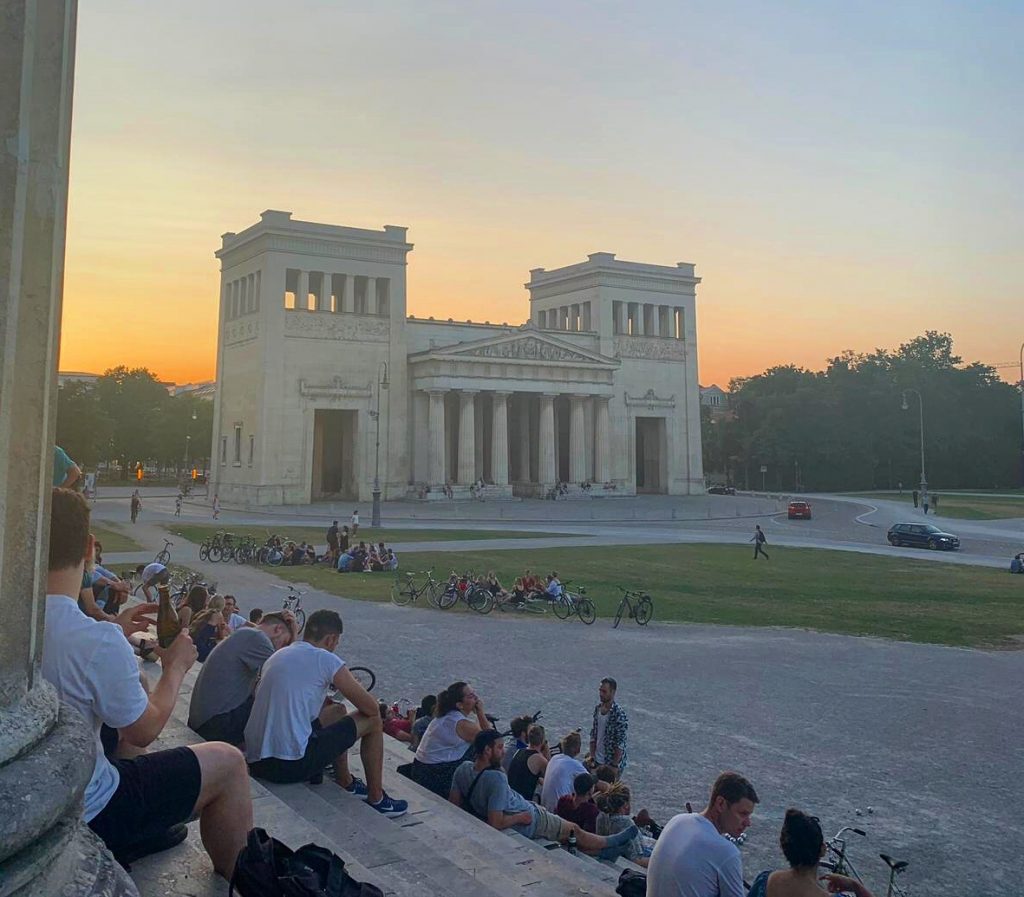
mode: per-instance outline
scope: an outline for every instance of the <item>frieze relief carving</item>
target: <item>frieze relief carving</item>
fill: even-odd
[[[346,384],[342,377],[336,376],[326,383],[312,383],[304,378],[299,378],[298,387],[300,395],[305,398],[370,398],[372,391],[369,382],[365,386]]]
[[[625,402],[627,406],[643,406],[649,409],[662,408],[675,408],[676,404],[676,399],[674,394],[668,397],[658,397],[653,388],[648,390],[643,396],[632,396],[627,393],[625,396]]]
[[[390,325],[387,319],[360,316],[356,317],[349,314],[338,315],[330,312],[315,312],[288,310],[285,315],[284,334],[290,337],[358,341],[387,342],[390,334]]]
[[[258,337],[259,333],[259,322],[258,318],[253,318],[252,320],[231,322],[224,326],[224,345],[228,346],[249,341]]]
[[[595,358],[530,336],[510,342],[503,342],[452,353],[464,357],[507,358],[511,359],[594,363]]]
[[[627,357],[661,361],[669,361],[676,362],[685,361],[687,356],[685,342],[681,340],[662,338],[653,338],[638,336],[621,336],[614,339],[614,350],[616,357]]]

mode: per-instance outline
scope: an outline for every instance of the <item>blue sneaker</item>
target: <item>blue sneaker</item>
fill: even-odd
[[[368,790],[365,782],[357,777],[352,776],[352,781],[349,786],[344,788],[348,793],[356,796],[365,797],[368,795]]]
[[[394,818],[400,817],[406,814],[408,807],[408,801],[393,799],[384,791],[381,801],[375,804],[366,799],[366,801],[371,807],[387,817]]]

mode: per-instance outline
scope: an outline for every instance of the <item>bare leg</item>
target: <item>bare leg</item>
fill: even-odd
[[[195,810],[200,815],[200,830],[202,841],[216,871],[226,879],[230,879],[238,855],[245,845],[247,833],[254,826],[247,767],[241,751],[223,742],[209,742],[190,746],[200,763],[202,783]]]
[[[344,705],[330,701],[326,702],[319,715],[320,726],[327,727],[340,721],[348,715],[347,709]],[[353,778],[349,770],[347,752],[334,758],[335,774],[335,781],[343,787],[348,788],[352,785]]]
[[[378,803],[383,797],[382,777],[383,757],[383,734],[382,721],[378,713],[368,717],[358,712],[351,715],[357,726],[357,730],[360,741],[360,752],[368,793],[367,798],[370,803]]]

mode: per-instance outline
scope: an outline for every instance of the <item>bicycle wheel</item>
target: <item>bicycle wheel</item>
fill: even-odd
[[[348,668],[350,672],[359,683],[368,691],[372,691],[376,683],[376,677],[374,673],[371,669],[360,666],[354,666]]]
[[[552,609],[555,615],[561,620],[567,619],[572,609],[569,598],[565,595],[561,595],[552,602]]]
[[[635,612],[635,617],[636,621],[639,625],[644,626],[653,618],[653,602],[647,595],[641,598]]]
[[[579,601],[577,605],[577,613],[580,620],[585,624],[592,625],[596,618],[596,611],[592,600],[583,596]]]
[[[267,555],[266,561],[270,566],[277,567],[281,565],[283,561],[284,555],[282,551],[276,547],[270,549]]]
[[[236,552],[236,548],[232,546],[225,546],[222,550],[222,561],[226,563],[234,559]]]
[[[301,608],[296,608],[293,612],[295,618],[297,629],[297,633],[301,634],[304,628],[306,617],[304,610]]]
[[[467,595],[467,604],[475,611],[481,614],[488,614],[493,608],[493,597],[489,590],[482,588],[473,588]]]
[[[219,545],[211,545],[208,551],[208,560],[215,563],[222,561],[223,551]]]
[[[457,588],[452,588],[446,588],[438,598],[437,605],[440,609],[446,610],[451,608],[458,602],[459,594]]]
[[[200,545],[199,551],[199,559],[204,562],[209,560],[210,546],[205,542]]]
[[[169,551],[165,549],[160,551],[156,556],[155,561],[166,566],[166,565],[170,563],[170,555]]]
[[[415,591],[410,582],[403,582],[396,579],[392,586],[391,593],[391,599],[394,604],[401,606],[408,605],[415,597]]]
[[[527,613],[540,615],[548,613],[548,602],[542,600],[532,599],[528,599],[523,603],[522,608],[523,612]]]
[[[624,596],[618,607],[613,623],[613,628],[618,628],[626,605],[626,599]]]
[[[427,598],[430,604],[436,607],[439,607],[439,600],[442,590],[441,584],[431,579],[428,583],[426,592]]]

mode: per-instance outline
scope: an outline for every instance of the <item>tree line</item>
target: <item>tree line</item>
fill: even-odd
[[[108,370],[93,384],[72,381],[64,384],[58,392],[57,423],[57,441],[82,468],[92,468],[101,462],[118,462],[124,477],[132,476],[138,462],[185,470],[194,464],[201,465],[209,459],[212,434],[213,402],[191,396],[172,396],[148,369],[119,366]]]
[[[829,360],[823,371],[811,371],[792,365],[775,366],[756,376],[734,379],[730,384],[730,416],[715,419],[702,407],[702,429],[705,471],[713,478],[744,488],[766,488],[790,491],[846,491],[872,489],[915,488],[920,478],[920,425],[918,393],[923,407],[925,466],[930,489],[1013,487],[1022,477],[1021,399],[1016,387],[1001,380],[993,368],[977,362],[966,364],[954,353],[952,336],[930,330],[892,351],[880,349],[868,354],[847,351]]]

